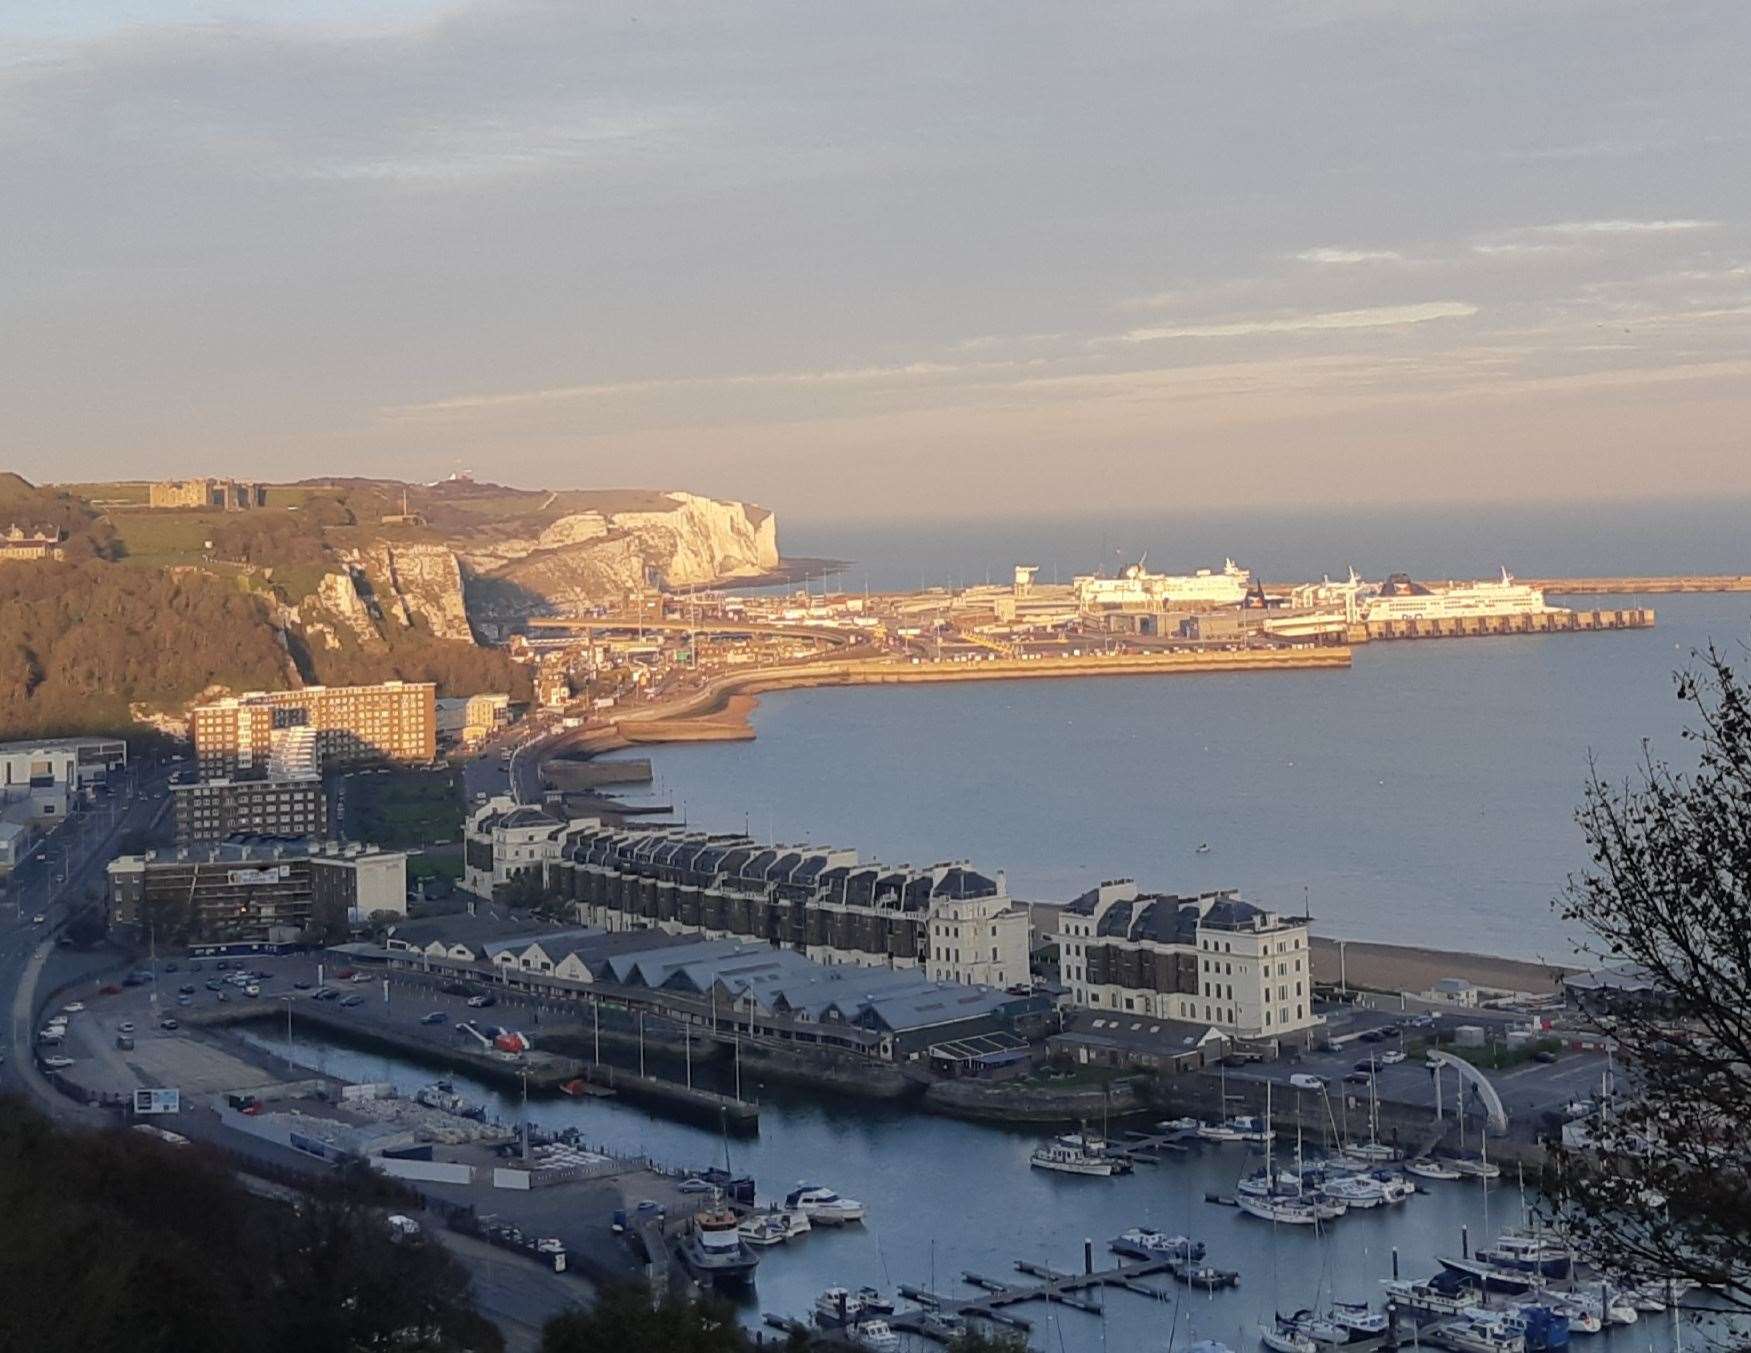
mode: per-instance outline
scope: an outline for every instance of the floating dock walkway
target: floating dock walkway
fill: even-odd
[[[1104,1307],[1093,1296],[1107,1288],[1118,1288],[1159,1302],[1172,1299],[1171,1291],[1141,1281],[1146,1278],[1174,1274],[1179,1261],[1163,1259],[1128,1262],[1104,1269],[1093,1268],[1091,1244],[1084,1274],[1067,1273],[1025,1260],[1015,1260],[1015,1269],[1029,1281],[1001,1281],[970,1272],[963,1273],[962,1281],[982,1291],[977,1297],[956,1298],[910,1285],[899,1285],[899,1294],[918,1305],[920,1310],[900,1312],[886,1318],[892,1328],[947,1343],[957,1334],[964,1320],[986,1321],[1020,1331],[1031,1329],[1031,1322],[1007,1309],[1028,1302],[1047,1302],[1098,1316]]]

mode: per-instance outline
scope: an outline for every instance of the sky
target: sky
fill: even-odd
[[[39,480],[234,472],[276,479],[343,473],[433,479],[457,469],[515,485],[687,487],[818,519],[1751,494],[1751,12],[1743,1],[1181,0],[1073,5],[1043,0],[741,3],[59,0],[0,8],[0,465]]]

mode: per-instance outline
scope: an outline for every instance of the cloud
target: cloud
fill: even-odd
[[[613,382],[588,383],[481,395],[465,395],[409,404],[379,407],[377,415],[391,419],[462,414],[515,406],[528,406],[699,387],[784,387],[839,386],[957,376],[976,376],[1040,365],[1046,360],[1038,358],[1025,361],[991,361],[962,363],[918,362],[894,365],[721,375],[664,377]]]
[[[1376,262],[1393,262],[1402,261],[1402,255],[1396,251],[1386,250],[1366,250],[1323,247],[1306,250],[1296,254],[1295,258],[1300,261],[1322,265],[1352,265]]]
[[[1527,242],[1485,242],[1473,244],[1471,248],[1474,253],[1485,256],[1507,256],[1551,254],[1564,252],[1570,246],[1548,242],[1543,243]]]
[[[1625,235],[1679,232],[1715,228],[1719,222],[1705,220],[1680,218],[1649,220],[1610,219],[1562,222],[1535,228],[1545,232],[1573,236],[1604,235]]]
[[[1399,327],[1448,318],[1466,318],[1479,312],[1475,305],[1459,301],[1441,301],[1414,304],[1247,320],[1218,324],[1139,328],[1120,335],[1117,341],[1136,343],[1175,338],[1221,338],[1260,335]]]

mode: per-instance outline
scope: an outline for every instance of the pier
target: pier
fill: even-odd
[[[981,1290],[978,1296],[961,1299],[903,1283],[897,1291],[920,1308],[885,1317],[892,1328],[946,1343],[958,1332],[960,1322],[970,1319],[1001,1325],[1021,1332],[1031,1328],[1031,1322],[1008,1308],[1031,1302],[1047,1302],[1098,1317],[1103,1311],[1103,1302],[1094,1299],[1107,1288],[1116,1288],[1156,1301],[1170,1300],[1171,1292],[1141,1280],[1162,1275],[1175,1276],[1180,1262],[1168,1259],[1132,1261],[1101,1269],[1093,1267],[1091,1242],[1085,1244],[1085,1273],[1068,1273],[1026,1260],[1016,1260],[1013,1267],[1026,1280],[1002,1281],[971,1272],[962,1273],[962,1282]]]
[[[1455,638],[1607,631],[1648,628],[1655,624],[1655,611],[1644,608],[1585,611],[1559,610],[1500,616],[1456,616],[1364,622],[1348,625],[1347,636],[1351,643],[1412,639]]]

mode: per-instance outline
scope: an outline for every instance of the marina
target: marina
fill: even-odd
[[[1183,1148],[1158,1153],[1158,1167],[1091,1181],[1028,1168],[1039,1136],[922,1115],[879,1103],[827,1104],[773,1085],[762,1090],[762,1136],[730,1145],[732,1169],[757,1181],[756,1216],[811,1184],[860,1201],[863,1219],[850,1225],[818,1226],[762,1248],[751,1286],[728,1293],[749,1325],[811,1323],[817,1300],[828,1287],[926,1294],[936,1302],[903,1302],[882,1319],[917,1347],[951,1339],[968,1308],[993,1310],[1039,1349],[1156,1348],[1213,1339],[1241,1353],[1258,1346],[1260,1323],[1330,1298],[1382,1308],[1394,1273],[1409,1284],[1441,1283],[1442,1257],[1462,1256],[1476,1236],[1485,1249],[1527,1217],[1516,1183],[1476,1178],[1429,1182],[1404,1204],[1347,1215],[1336,1227],[1274,1227],[1205,1200],[1206,1193],[1233,1193],[1235,1181],[1262,1164],[1262,1145],[1185,1140],[1183,1127],[1162,1135],[1143,1122],[1133,1130]],[[529,1100],[529,1117],[543,1129],[576,1128],[592,1145],[669,1160],[722,1161],[726,1143],[718,1131],[657,1118],[624,1100],[559,1097]],[[299,1056],[335,1075],[404,1084],[409,1092],[430,1081],[428,1072],[383,1053],[315,1042],[298,1047]],[[1138,1230],[1193,1241],[1191,1263],[1164,1258],[1100,1264],[1096,1254]],[[457,1073],[454,1092],[501,1120],[515,1121],[521,1109],[516,1095]],[[1670,1349],[1669,1321],[1645,1318],[1636,1328],[1637,1348]],[[1135,1157],[1138,1143],[1115,1124],[1111,1141]],[[1206,1287],[1195,1276],[1205,1268],[1234,1277]],[[1424,1311],[1423,1344],[1445,1337]],[[595,1244],[621,1244],[605,1232]]]

